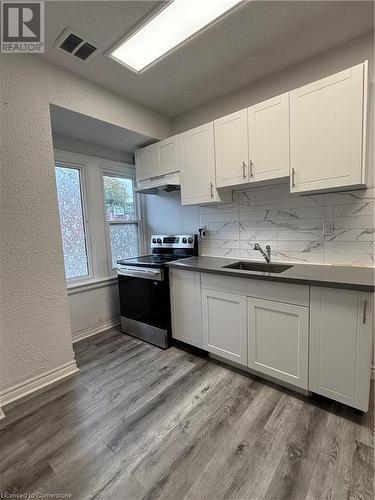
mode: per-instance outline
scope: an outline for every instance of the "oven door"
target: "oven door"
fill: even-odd
[[[167,273],[163,270],[153,269],[148,271],[160,272],[165,272],[164,279],[158,279],[156,273],[153,280],[148,273],[147,277],[137,272],[139,268],[128,271],[123,269],[118,271],[118,281],[120,300],[120,306],[122,326],[122,331],[138,337],[160,346],[161,347],[167,347],[171,326],[169,285]],[[161,341],[158,337],[162,337]]]

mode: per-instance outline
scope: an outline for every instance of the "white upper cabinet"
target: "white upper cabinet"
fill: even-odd
[[[177,135],[168,138],[163,140],[155,144],[158,164],[159,170],[158,175],[164,175],[180,171],[179,164],[178,139]]]
[[[218,193],[216,189],[215,162],[214,137],[214,130],[213,121],[204,125],[195,128],[179,135],[179,143],[181,174],[181,200],[183,205],[216,202],[221,201]]]
[[[145,179],[159,175],[159,169],[158,158],[156,149],[155,144],[151,145],[135,151],[136,173],[136,177],[137,181]]]
[[[368,70],[367,61],[351,68],[241,110],[136,151],[137,181],[181,171],[181,204],[204,204],[230,201],[230,189],[223,189],[261,181],[267,181],[290,176],[290,192],[307,192],[364,187],[366,182],[365,162],[366,140]]]
[[[326,189],[352,187],[363,185],[365,181],[364,154],[365,130],[367,95],[367,62],[353,67],[294,90],[290,93],[291,169],[291,192],[302,192]]]
[[[285,177],[289,176],[289,93],[286,93],[250,107],[215,120],[215,150],[217,187],[237,186],[241,184]]]
[[[137,181],[151,178],[180,171],[179,164],[178,136],[176,135],[151,145],[138,150],[135,153],[136,169],[136,175]]]
[[[248,126],[249,148],[249,173],[251,181],[260,181],[285,177],[289,176],[289,92],[273,98],[272,98],[248,108]]]
[[[215,139],[215,149],[216,171],[217,187],[222,187],[233,186],[249,182],[248,157],[247,109],[242,110],[218,119],[214,121]]]
[[[370,377],[374,321],[373,310],[373,294],[357,291],[318,287],[311,287],[310,362],[309,390],[364,411],[368,410],[370,383]]]

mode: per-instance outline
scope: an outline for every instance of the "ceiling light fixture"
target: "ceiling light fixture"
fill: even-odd
[[[242,0],[173,0],[164,9],[160,11],[148,22],[109,53],[110,57],[136,72],[140,73],[195,36],[204,29],[216,22],[237,5],[244,2]]]

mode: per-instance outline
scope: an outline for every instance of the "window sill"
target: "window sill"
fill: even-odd
[[[117,276],[110,276],[110,277],[99,279],[93,279],[88,281],[77,283],[71,283],[67,285],[68,295],[71,295],[101,288],[113,285],[117,283]]]

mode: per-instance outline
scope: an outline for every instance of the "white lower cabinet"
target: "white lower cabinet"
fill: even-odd
[[[309,326],[309,308],[280,302],[247,297],[248,317],[248,367],[257,371],[304,389],[308,388],[308,348]]]
[[[196,272],[173,269],[171,273],[171,293],[173,337],[198,347],[223,358],[248,367],[256,372],[296,387],[316,393],[363,411],[368,411],[374,328],[373,294],[359,291],[311,286],[296,285],[230,278]]]
[[[247,365],[247,332],[246,309],[246,297],[216,290],[206,289],[202,289],[202,310],[203,332],[203,347],[209,352],[243,365]]]
[[[201,296],[200,273],[196,272],[173,269],[171,269],[169,274],[170,278],[171,305],[172,327],[172,337],[197,347],[203,348],[201,313]]]
[[[373,300],[373,295],[369,293],[338,289],[319,287],[311,287],[310,361],[309,390],[364,411],[368,410],[373,333],[374,324],[372,304]]]

